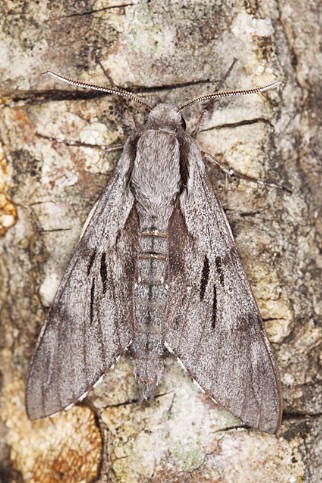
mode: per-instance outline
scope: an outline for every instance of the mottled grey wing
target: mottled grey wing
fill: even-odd
[[[31,419],[41,418],[57,412],[76,402],[106,371],[131,342],[133,329],[133,312],[132,299],[137,243],[138,220],[133,204],[133,195],[127,186],[130,167],[130,155],[125,151],[120,160],[117,172],[100,198],[93,214],[70,262],[54,300],[39,338],[30,370],[26,395],[27,412]]]
[[[258,309],[244,271],[237,254],[228,222],[220,204],[213,192],[198,148],[191,143],[187,157],[187,183],[174,212],[169,231],[169,273],[170,289],[168,325],[165,338],[167,347],[180,359],[190,374],[208,394],[233,414],[249,425],[267,432],[275,432],[280,424],[282,409],[281,392],[278,374]]]

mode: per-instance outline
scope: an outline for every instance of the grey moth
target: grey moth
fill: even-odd
[[[179,359],[191,376],[207,394],[247,425],[273,434],[279,428],[282,412],[282,397],[278,373],[258,308],[237,253],[227,218],[212,188],[206,172],[203,156],[194,137],[187,133],[181,110],[191,103],[218,97],[259,92],[275,87],[278,83],[246,91],[221,92],[197,98],[179,109],[172,104],[160,103],[153,108],[126,90],[80,83],[51,73],[56,77],[71,84],[131,98],[150,109],[145,124],[127,139],[115,173],[102,194],[70,261],[40,334],[30,369],[26,394],[27,413],[31,419],[46,417],[69,407],[81,399],[111,367],[119,356],[127,349],[132,358],[141,401],[152,398],[162,377],[165,357],[168,350]]]

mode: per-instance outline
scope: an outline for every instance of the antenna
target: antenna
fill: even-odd
[[[185,104],[179,108],[179,111],[197,102],[201,102],[206,100],[219,98],[226,97],[246,95],[261,92],[275,88],[279,85],[283,83],[282,81],[277,81],[262,87],[258,87],[245,90],[226,91],[213,93],[214,94],[205,95],[194,99]]]
[[[146,103],[132,93],[126,90],[115,87],[106,87],[92,84],[84,83],[68,78],[64,77],[51,71],[47,71],[43,74],[48,74],[58,79],[59,80],[72,85],[97,91],[104,92],[121,96],[127,98],[129,98],[142,105],[146,107],[150,110],[152,109],[150,105]]]

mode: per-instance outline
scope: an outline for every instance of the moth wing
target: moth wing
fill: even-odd
[[[130,154],[125,152],[120,159],[117,172],[98,201],[97,205],[64,275],[39,337],[34,357],[30,369],[26,394],[26,401],[28,416],[33,419],[49,416],[73,404],[93,386],[131,342],[133,329],[133,314],[132,297],[135,268],[134,262],[137,250],[138,219],[133,206],[133,196],[127,185],[130,162]]]
[[[169,231],[169,280],[170,290],[168,324],[165,340],[167,346],[182,362],[192,377],[211,397],[237,417],[249,425],[264,431],[274,433],[280,424],[282,409],[281,391],[278,374],[255,299],[237,254],[229,225],[222,208],[211,187],[199,149],[192,143],[187,160],[187,181],[186,188],[181,195],[173,214]]]

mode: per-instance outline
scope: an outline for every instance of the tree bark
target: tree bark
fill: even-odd
[[[0,6],[1,24],[1,100],[0,139],[2,150],[0,193],[1,278],[0,397],[0,480],[14,482],[94,481],[137,482],[246,482],[322,481],[321,440],[322,377],[321,364],[322,318],[321,129],[321,39],[320,2],[284,0],[242,1],[154,1],[10,2],[4,0]],[[49,69],[80,81],[101,84],[114,84],[146,95],[150,102],[165,101],[180,105],[192,98],[214,91],[234,60],[238,59],[224,84],[225,89],[242,89],[284,80],[281,90],[218,102],[215,111],[197,138],[201,149],[246,175],[278,183],[286,182],[292,185],[292,193],[237,179],[227,181],[225,175],[209,165],[211,179],[229,219],[241,258],[257,299],[280,371],[284,398],[284,419],[276,436],[250,430],[198,390],[171,355],[167,359],[165,374],[154,401],[142,406],[137,404],[137,389],[129,358],[124,356],[82,404],[52,419],[30,422],[25,413],[24,390],[30,361],[43,320],[81,231],[85,218],[106,184],[121,152],[107,150],[106,146],[125,142],[127,131],[122,114],[127,106],[142,123],[145,111],[130,102],[64,85],[42,73]],[[189,131],[193,129],[203,106],[197,104],[184,111]]]

